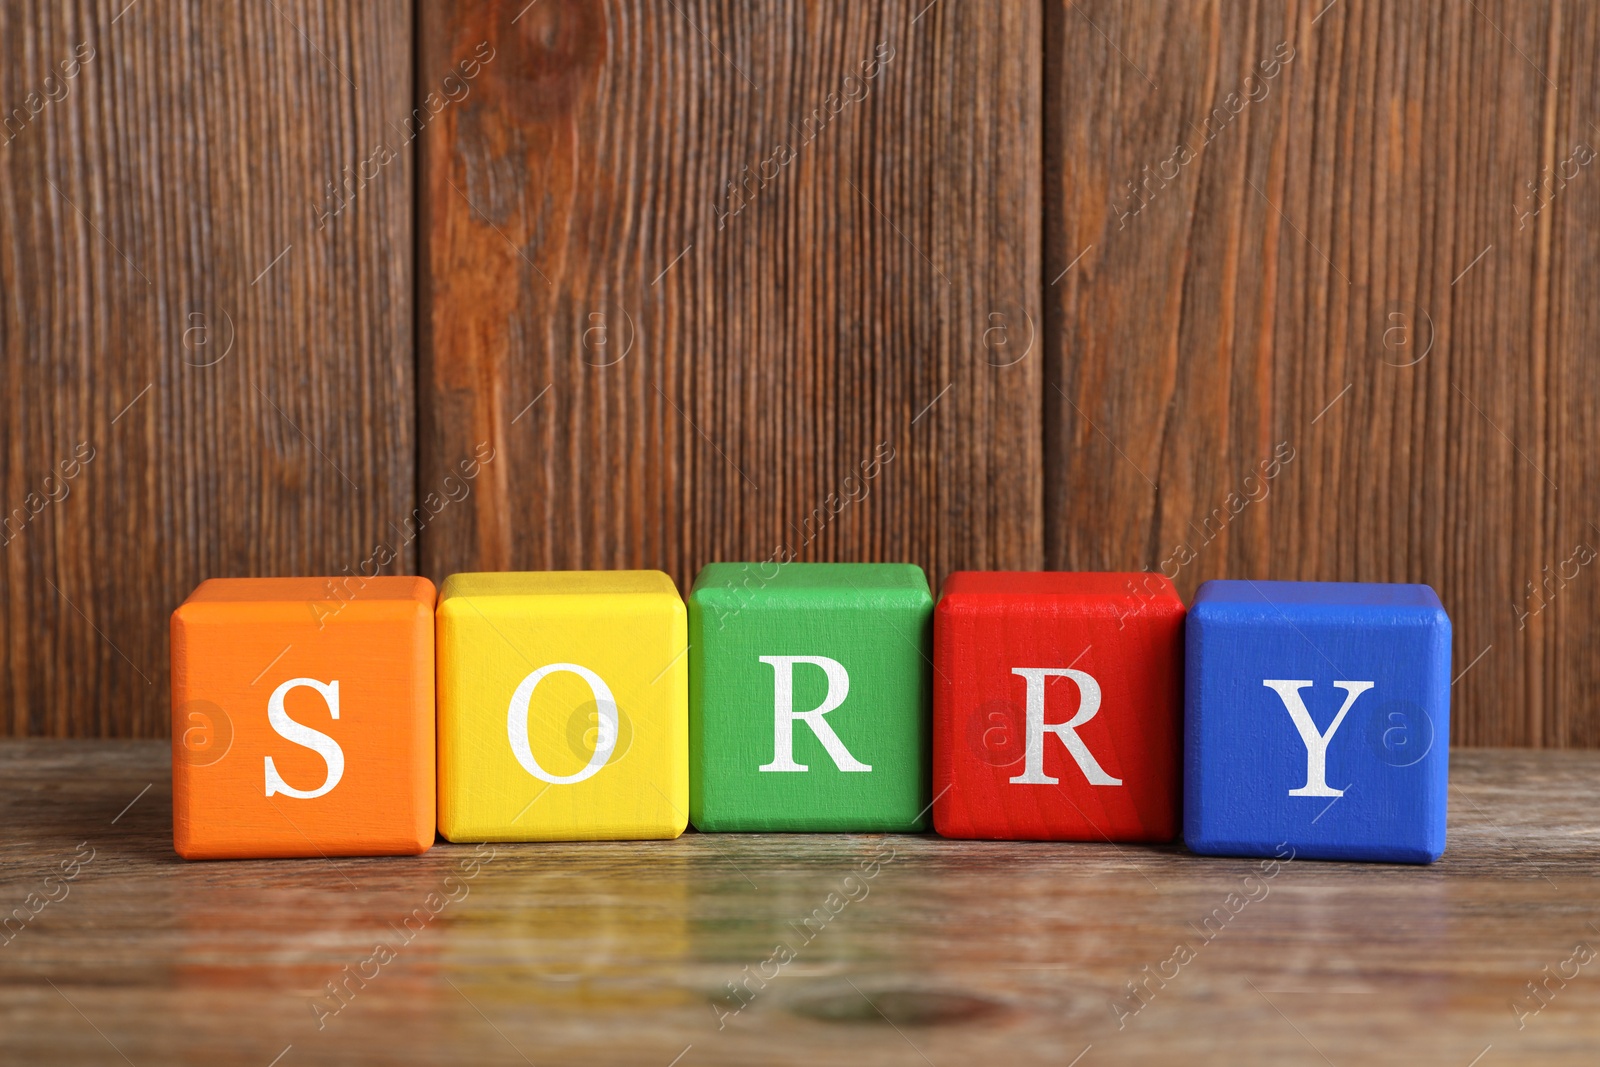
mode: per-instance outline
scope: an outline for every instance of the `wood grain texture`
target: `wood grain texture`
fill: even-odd
[[[1463,744],[1600,745],[1600,671],[1587,633],[1600,601],[1595,567],[1599,393],[1594,389],[1595,239],[1600,187],[1593,165],[1569,162],[1600,144],[1600,17],[1590,4],[1386,4],[1363,1],[1239,4],[1076,2],[1045,5],[1046,560],[1049,567],[1165,569],[1186,597],[1207,577],[1429,582],[1455,620],[1454,741]],[[1271,77],[1262,73],[1280,47],[1294,50]]]
[[[474,846],[440,843],[421,857],[186,864],[170,853],[167,752],[162,744],[23,742],[0,746],[0,915],[26,906],[29,893],[58,898],[8,928],[0,957],[0,1057],[23,1063],[187,1063],[328,1064],[717,1063],[1067,1063],[1093,1045],[1080,1063],[1468,1062],[1493,1046],[1481,1063],[1591,1064],[1600,1033],[1600,988],[1589,962],[1558,986],[1578,946],[1600,946],[1594,891],[1600,754],[1468,750],[1454,755],[1449,852],[1431,868],[1292,861],[1264,874],[1259,861],[1194,857],[1175,847],[957,842],[924,836],[688,835],[675,841]],[[763,987],[753,979],[781,942],[796,952]],[[1180,942],[1196,950],[1168,981],[1153,980]],[[359,972],[379,944],[394,945],[392,959]],[[1549,982],[1541,1008],[1526,984]]]
[[[714,558],[911,559],[937,581],[956,567],[1165,569],[1187,597],[1201,579],[1222,576],[1430,582],[1456,619],[1456,743],[1600,746],[1600,675],[1586,623],[1600,612],[1597,366],[1583,355],[1596,332],[1600,12],[1576,2],[1206,4],[1184,0],[754,4],[535,3],[380,5],[304,0],[222,11],[198,4],[0,2],[0,394],[8,399],[0,477],[0,733],[148,736],[165,731],[165,615],[204,576],[359,571],[387,540],[399,572],[513,567],[663,567],[681,584]],[[420,132],[426,177],[414,191],[410,153]],[[412,232],[424,258],[413,322]]]
[[[424,538],[423,570],[431,575],[469,568],[661,567],[686,586],[704,561],[771,558],[782,546],[804,560],[913,560],[936,575],[955,566],[1037,566],[1041,559],[1038,303],[1039,9],[1033,2],[764,4],[511,2],[472,6],[424,0],[419,17],[421,92],[486,43],[494,50],[467,96],[427,127],[421,228],[427,274],[421,316],[421,481],[427,488],[458,455],[489,441],[499,456],[466,505],[443,513]],[[861,472],[882,451],[893,457],[872,480]]]
[[[406,4],[286,1],[235,8],[195,2],[59,4],[0,2],[0,119],[11,118],[0,133],[0,394],[6,398],[0,504],[6,523],[0,577],[0,733],[156,737],[167,733],[167,615],[203,577],[353,572],[410,512],[414,482],[409,149],[390,127],[410,110],[410,13]],[[61,66],[81,45],[93,54],[69,78]],[[402,541],[396,569],[415,568],[415,555]],[[385,142],[398,158],[363,166]],[[347,191],[334,199],[329,186],[350,176]],[[71,467],[80,446],[93,457]]]

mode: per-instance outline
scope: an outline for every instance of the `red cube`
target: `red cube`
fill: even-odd
[[[1156,573],[956,572],[945,580],[934,623],[933,782],[935,828],[946,837],[1017,840],[1170,841],[1180,832],[1184,607],[1170,580]]]

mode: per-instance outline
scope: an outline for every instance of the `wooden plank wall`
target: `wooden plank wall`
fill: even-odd
[[[203,0],[61,4],[0,2],[0,146],[0,433],[7,447],[0,468],[0,732],[11,735],[162,736],[167,732],[167,615],[195,584],[208,575],[336,573],[357,566],[409,511],[414,485],[411,178],[408,164],[369,162],[380,143],[404,151],[394,128],[410,111],[410,15],[406,5],[318,0],[220,6]],[[416,552],[401,545],[400,566],[415,566]]]
[[[1600,681],[1587,626],[1599,608],[1595,360],[1581,358],[1595,332],[1599,13],[1583,3],[1192,2],[1188,0],[832,0],[782,5],[645,0],[384,4],[282,0],[265,5],[0,2],[0,119],[21,113],[0,135],[0,385],[8,399],[0,507],[12,517],[0,566],[0,733],[153,737],[166,731],[166,615],[205,575],[355,572],[392,549],[388,570],[660,566],[685,583],[709,559],[913,559],[937,578],[958,567],[1165,568],[1187,593],[1210,576],[1430,581],[1456,619],[1455,742],[1600,746]]]
[[[1589,163],[1600,140],[1600,18],[1592,4],[1223,3],[1076,0],[1047,6],[1045,127],[1046,565],[1053,568],[1165,568],[1187,596],[1201,580],[1221,576],[1428,582],[1439,590],[1455,624],[1454,738],[1459,744],[1600,745],[1600,675],[1591,634],[1600,596],[1593,560],[1600,545],[1596,338],[1600,178]],[[1261,477],[1278,448],[1294,458]]]
[[[1038,5],[1000,1],[927,4],[927,0],[728,5],[703,1],[510,0],[499,4],[422,3],[419,91],[440,86],[474,54],[487,54],[471,95],[446,110],[425,135],[423,257],[430,290],[421,310],[421,490],[429,492],[478,449],[495,456],[464,505],[443,511],[424,540],[424,572],[436,577],[458,569],[662,567],[686,586],[708,560],[916,560],[936,576],[963,565],[1035,568],[1042,562],[1039,301],[1040,54]]]

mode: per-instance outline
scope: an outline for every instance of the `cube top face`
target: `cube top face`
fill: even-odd
[[[330,578],[228,579],[206,581],[175,611],[171,621],[174,842],[177,852],[190,859],[413,854],[430,848],[435,836],[433,585],[423,578],[345,576]]]
[[[1185,753],[1185,839],[1191,849],[1201,853],[1427,863],[1439,858],[1444,849],[1447,798],[1451,625],[1434,592],[1426,586],[1389,586],[1348,583],[1268,583],[1210,582],[1202,586],[1188,622]]]
[[[1205,613],[1220,612],[1236,618],[1281,618],[1286,615],[1296,619],[1350,620],[1369,622],[1385,617],[1401,618],[1416,616],[1436,618],[1448,626],[1448,618],[1434,589],[1424,584],[1215,580],[1201,583],[1192,610]]]
[[[439,732],[438,790],[440,832],[452,841],[580,840],[670,838],[683,832],[688,810],[686,610],[673,582],[662,572],[546,572],[521,574],[455,575],[446,580],[437,613]]]
[[[346,575],[333,577],[228,578],[203,580],[177,610],[177,615],[188,620],[216,619],[265,620],[292,622],[309,619],[321,627],[335,617],[347,620],[358,618],[397,618],[433,612],[437,590],[429,579],[413,576],[384,576],[369,578]]]
[[[703,605],[723,610],[768,607],[786,609],[797,604],[832,605],[853,608],[868,603],[933,604],[926,577],[919,565],[903,563],[715,563],[704,566],[697,577],[691,594]]]
[[[995,572],[959,571],[947,576],[941,592],[941,598],[974,598],[972,603],[999,603],[1000,598],[1021,597],[1029,599],[1058,598],[1087,602],[1133,602],[1143,610],[1183,613],[1183,606],[1171,582],[1161,574],[1129,572]]]
[[[675,583],[664,572],[653,570],[616,571],[475,572],[457,573],[447,577],[440,599],[444,601],[458,597],[530,596],[549,596],[664,595],[681,600]]]
[[[1178,835],[1184,607],[1170,581],[1158,574],[1044,573],[987,574],[958,572],[947,579],[936,613],[934,700],[934,820],[939,833],[952,837],[1031,840],[1168,841]]]
[[[932,601],[923,572],[912,564],[759,564],[712,564],[701,571],[689,600],[691,679],[691,819],[705,831],[910,832],[925,829],[928,821],[928,721]]]

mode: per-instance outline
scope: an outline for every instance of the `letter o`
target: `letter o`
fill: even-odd
[[[539,668],[527,676],[514,691],[509,704],[507,728],[512,751],[521,766],[536,778],[551,784],[575,784],[592,776],[606,765],[614,751],[619,731],[618,709],[610,689],[598,675],[584,667],[569,663],[556,663]],[[597,706],[599,721],[595,749],[587,765],[575,774],[563,776],[550,774],[541,767],[532,753],[528,732],[528,717],[531,698],[536,687],[548,675],[562,672],[576,674],[589,685]]]

